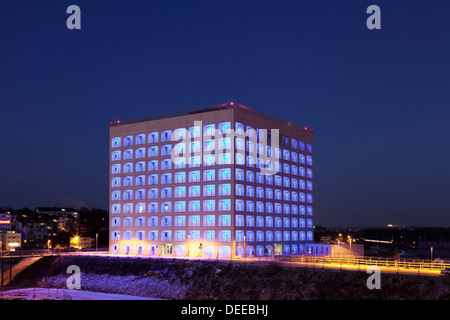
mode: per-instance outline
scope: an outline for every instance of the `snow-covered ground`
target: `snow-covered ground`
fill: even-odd
[[[13,289],[5,291],[0,291],[0,299],[11,299],[34,300],[162,300],[156,298],[142,297],[129,295],[115,294],[82,290],[57,289],[41,288],[21,288],[19,289]]]

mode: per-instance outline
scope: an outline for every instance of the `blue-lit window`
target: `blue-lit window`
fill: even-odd
[[[201,180],[200,171],[190,171],[189,174],[189,182],[200,182]]]
[[[260,187],[256,187],[256,197],[260,198],[264,198],[264,188]]]
[[[159,136],[158,132],[151,132],[153,133],[149,133],[148,139],[149,143],[157,143],[158,141],[158,136]]]
[[[136,184],[134,185],[138,186],[142,186],[145,185],[145,175],[138,175],[140,176],[136,176]]]
[[[206,124],[208,125],[203,125],[203,136],[213,136],[215,132],[215,124]]]
[[[158,161],[156,160],[152,160],[154,161],[150,161],[148,164],[148,171],[154,171],[158,170]]]
[[[175,169],[181,169],[186,167],[186,158],[182,157],[175,160]]]
[[[209,185],[204,185],[203,188],[203,196],[215,196],[215,185],[213,184]]]
[[[307,181],[307,190],[313,190],[313,182],[311,181]]]
[[[145,158],[145,148],[138,148],[140,149],[136,149],[136,158]]]
[[[290,214],[290,205],[288,204],[283,204],[283,213],[286,214]]]
[[[254,227],[255,225],[255,221],[254,216],[246,216],[246,226],[249,227]]]
[[[307,176],[306,175],[305,172],[306,172],[304,167],[299,167],[299,175],[303,177]]]
[[[215,211],[215,200],[204,200],[203,203],[203,210],[204,212],[208,212]]]
[[[223,200],[218,200],[218,211],[231,211],[231,200],[229,199],[221,199]]]
[[[255,167],[255,160],[253,156],[249,155],[247,155],[246,158],[246,166],[251,167]]]
[[[136,205],[135,212],[138,213],[145,213],[145,204],[143,203],[137,203]]]
[[[273,203],[270,202],[266,202],[266,213],[273,213],[274,210]]]
[[[283,173],[288,174],[290,174],[290,165],[285,163],[283,165]]]
[[[275,199],[278,200],[282,200],[282,193],[280,189],[275,189]]]
[[[199,227],[200,225],[200,217],[199,215],[195,215],[193,216],[189,216],[189,226],[194,227],[192,226],[196,227]]]
[[[218,187],[218,195],[220,196],[224,196],[231,195],[231,184],[219,184]]]
[[[285,160],[289,161],[290,159],[290,154],[289,150],[283,150],[283,160]]]
[[[267,175],[266,178],[266,184],[271,185],[273,185],[273,175]]]
[[[290,179],[287,177],[283,177],[283,186],[286,187],[290,187]]]
[[[292,175],[298,175],[298,167],[295,165],[291,165],[291,169]]]
[[[306,226],[305,219],[304,218],[300,218],[299,220],[300,228],[305,228]]]
[[[299,201],[301,202],[305,202],[306,200],[306,198],[305,193],[301,192],[299,194]]]
[[[162,212],[172,212],[172,202],[164,202],[161,204],[161,208]]]
[[[247,124],[246,129],[245,135],[248,137],[252,138],[256,138],[256,131],[254,127],[248,125]]]
[[[186,172],[178,172],[174,174],[175,178],[175,183],[185,183],[186,181]]]
[[[195,127],[190,127],[189,130],[189,134],[191,138],[197,138],[201,137],[201,130],[199,126],[193,126]]]
[[[204,170],[203,173],[203,181],[215,181],[215,170]]]
[[[255,153],[255,147],[253,141],[247,140],[246,143],[246,151],[248,152]]]
[[[283,240],[286,241],[290,241],[290,232],[288,231],[284,231],[283,234]],[[287,250],[287,253],[289,253],[289,249],[287,249],[286,251],[285,249],[285,253]]]
[[[246,186],[246,196],[249,197],[254,197],[255,195],[254,191],[254,187],[252,186],[248,186],[250,185]]]
[[[204,166],[211,166],[215,165],[215,155],[205,155],[203,156]]]
[[[158,203],[154,202],[150,202],[152,203],[149,203],[148,208],[148,212],[151,213],[157,213],[158,211]]]
[[[162,188],[161,191],[161,198],[164,199],[168,198],[172,198],[172,188],[170,187],[166,187],[168,188]]]
[[[282,186],[282,180],[281,176],[277,175],[275,175],[275,185],[278,186]]]
[[[149,240],[153,241],[157,241],[158,237],[158,231],[156,230],[153,230],[149,231]]]
[[[200,186],[189,186],[189,197],[199,197],[201,192],[200,190]]]
[[[174,190],[174,194],[175,198],[179,198],[187,196],[186,195],[186,187],[176,187]]]
[[[221,214],[223,215],[219,215],[218,220],[219,218],[218,223],[219,227],[231,227],[231,216],[228,214]]]
[[[120,147],[121,145],[121,139],[120,137],[116,137],[112,139],[112,142],[111,147],[113,148]]]
[[[231,180],[231,169],[229,168],[218,169],[218,180],[220,181],[227,180]]]
[[[172,231],[170,230],[164,230],[162,231],[161,232],[161,241],[171,241],[172,239]]]
[[[112,227],[120,227],[120,218],[113,218],[111,224]]]
[[[266,241],[271,242],[269,241],[273,241],[273,231],[266,231]]]
[[[223,153],[221,154],[216,154],[216,155],[218,158],[218,164],[221,165],[226,165],[231,164],[232,156],[231,157],[230,153]]]
[[[124,166],[124,173],[129,173],[133,172],[133,163],[125,163]]]
[[[125,190],[123,193],[123,199],[126,200],[132,200],[133,196],[133,191],[131,190]]]
[[[281,228],[282,226],[282,221],[281,217],[275,217],[275,227],[277,228]]]
[[[272,188],[266,188],[266,198],[269,199],[273,199],[273,192]]]
[[[238,211],[244,211],[244,201],[245,200],[237,199],[235,201],[235,210]]]
[[[237,152],[235,154],[235,164],[240,165],[245,165],[245,155],[241,153]]]
[[[305,239],[305,232],[304,231],[300,231],[299,233],[300,237],[300,241],[304,241]]]
[[[177,212],[185,212],[186,210],[186,202],[184,201],[176,201],[174,204],[174,211]]]
[[[121,186],[120,179],[121,178],[113,178],[112,181],[112,185],[110,186],[115,187],[119,187]]]
[[[129,146],[133,144],[133,136],[128,136],[124,137],[124,146]]]
[[[143,189],[140,189],[136,190],[136,193],[135,198],[139,200],[145,199],[145,190]]]
[[[236,215],[235,218],[235,223],[237,227],[243,227],[244,225],[244,216],[242,215]]]
[[[304,180],[300,179],[299,182],[299,188],[304,190],[305,188],[306,190],[306,184]]]
[[[241,184],[235,184],[235,194],[238,196],[244,196],[244,186]]]
[[[262,184],[264,183],[264,175],[259,172],[256,172],[256,182]]]
[[[290,226],[290,219],[288,218],[284,218],[283,221],[283,227],[285,228],[289,228]]]
[[[244,147],[244,139],[243,139],[236,137],[235,140],[235,148],[238,150],[244,151],[245,150]]]
[[[313,161],[312,156],[306,156],[306,161],[307,165],[311,166],[313,165]]]
[[[127,214],[132,212],[132,205],[130,204],[124,204],[124,213],[128,213]]]
[[[128,149],[124,151],[124,160],[128,160],[133,159],[133,151],[132,149]]]
[[[145,171],[145,162],[143,161],[139,162],[137,162],[136,165],[136,172],[141,172]]]
[[[255,210],[255,208],[254,201],[248,200],[246,202],[246,211],[249,212],[254,212]]]
[[[299,141],[299,145],[298,143],[299,147],[300,152],[301,151],[305,151],[305,143],[303,141]]]
[[[156,174],[151,174],[153,175],[149,175],[149,177],[148,184],[150,185],[154,185],[158,184],[158,175]]]
[[[226,134],[231,132],[231,122],[223,122],[218,124],[218,129],[223,133],[221,134]]]
[[[140,134],[136,136],[136,143],[137,145],[141,144],[145,144],[145,134]]]
[[[306,176],[309,178],[313,178],[313,173],[312,169],[308,168],[306,170]]]
[[[124,181],[123,184],[125,187],[132,186],[133,184],[133,177],[131,176],[126,176],[128,177],[124,177]]]
[[[260,201],[257,201],[256,204],[256,212],[260,213],[264,213],[264,203]]]
[[[251,242],[255,241],[254,236],[254,231],[250,230],[247,230],[246,233],[246,240],[247,242]]]
[[[249,182],[254,182],[254,172],[249,170],[247,170],[246,173],[246,181]]]
[[[309,153],[312,153],[313,152],[313,148],[312,144],[308,143],[307,143],[306,147],[306,151]]]
[[[203,226],[210,227],[214,227],[215,225],[215,216],[213,215],[204,215],[203,218]]]
[[[113,191],[111,196],[111,200],[116,201],[120,200],[120,192],[118,191]]]
[[[305,215],[306,213],[306,209],[304,205],[299,205],[299,209],[300,215]]]
[[[189,201],[189,212],[199,212],[200,210],[200,201],[196,200],[197,201]]]
[[[286,190],[284,191],[283,192],[283,200],[288,201],[290,201],[290,192]]]
[[[161,132],[161,140],[162,142],[171,141],[172,136],[172,132],[171,130],[168,130]]]
[[[303,164],[307,163],[306,162],[305,158],[306,159],[305,155],[301,154],[299,154],[299,163]]]
[[[308,241],[312,241],[313,239],[313,235],[312,231],[307,231],[307,239]]]
[[[203,151],[214,151],[215,149],[215,139],[211,139],[207,140],[203,140]]]
[[[313,215],[313,208],[311,206],[307,206],[307,215]]]
[[[158,199],[158,189],[156,188],[151,188],[150,190],[149,188],[148,194],[148,198],[151,199]]]
[[[296,188],[297,190],[298,186],[298,180],[295,178],[291,178],[291,184],[292,188]]]
[[[235,179],[240,181],[244,181],[244,170],[236,168],[235,173]]]
[[[187,131],[186,128],[178,128],[173,131],[171,138],[172,141],[176,141],[185,139],[187,135]]]
[[[174,241],[186,241],[186,234],[185,230],[176,230],[175,232],[174,230],[175,237]]]
[[[154,147],[150,147],[148,153],[148,157],[154,157],[158,156],[158,147],[156,146],[152,146]]]
[[[282,213],[282,205],[279,203],[275,203],[274,208],[275,206],[275,213],[280,214]]]
[[[291,193],[291,197],[292,201],[298,201],[298,195],[296,191],[292,191]],[[289,191],[284,191],[287,192],[289,193]]]
[[[171,156],[172,149],[172,145],[163,145],[161,148],[161,155],[164,156]]]
[[[120,164],[116,164],[112,166],[112,174],[120,174],[121,172],[121,166]]]
[[[200,241],[200,230],[192,230],[194,231],[190,231],[188,235],[189,235],[189,240],[192,241]]]
[[[165,173],[167,174],[162,174],[161,177],[161,184],[168,184],[172,183],[172,174],[170,173]]]
[[[236,230],[236,241],[239,242],[243,242],[244,240],[244,231],[242,230]]]
[[[235,133],[237,134],[244,135],[245,133],[245,129],[243,124],[238,122],[235,122]]]
[[[121,151],[115,151],[111,153],[113,154],[112,155],[111,157],[112,161],[116,161],[121,160]]]
[[[189,157],[189,167],[192,168],[196,167],[200,167],[201,163],[201,159],[200,156],[191,156],[193,157]]]
[[[297,215],[298,213],[298,206],[294,204],[292,204],[291,207],[291,212],[293,215]]]
[[[215,241],[215,231],[213,230],[204,230],[203,233],[203,240],[207,242],[211,242]]]

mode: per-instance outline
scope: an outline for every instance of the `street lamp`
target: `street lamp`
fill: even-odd
[[[246,237],[244,234],[244,264],[246,261]]]
[[[96,252],[97,254],[98,242],[98,233],[96,233]]]
[[[429,248],[431,249],[431,260],[433,260],[433,247]]]

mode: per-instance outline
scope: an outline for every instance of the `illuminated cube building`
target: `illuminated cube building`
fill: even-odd
[[[313,130],[234,103],[229,103],[207,108],[126,121],[114,121],[110,123],[110,188],[110,252],[116,254],[215,258],[284,255],[298,255],[306,252],[308,244],[313,243]]]

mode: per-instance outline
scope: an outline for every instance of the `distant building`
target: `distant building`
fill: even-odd
[[[78,210],[76,210],[72,208],[49,207],[37,207],[35,210],[36,213],[41,214],[61,215],[69,215],[77,219],[78,217]]]
[[[446,259],[450,258],[450,242],[423,241],[418,241],[417,246],[417,255],[424,258],[433,259],[439,258]]]
[[[80,237],[76,236],[74,237],[70,237],[70,248],[76,248],[80,249],[87,248],[93,248],[95,245],[95,238],[89,237]]]
[[[17,232],[13,231],[1,231],[0,234],[0,247],[2,251],[12,251],[20,247],[21,247],[21,234]]]
[[[352,244],[342,243],[338,244],[328,243],[311,243],[306,245],[306,249],[305,256],[319,256],[342,257],[364,257],[364,244]]]
[[[8,231],[12,230],[13,218],[11,214],[9,213],[1,213],[0,216],[0,232],[3,231]]]

